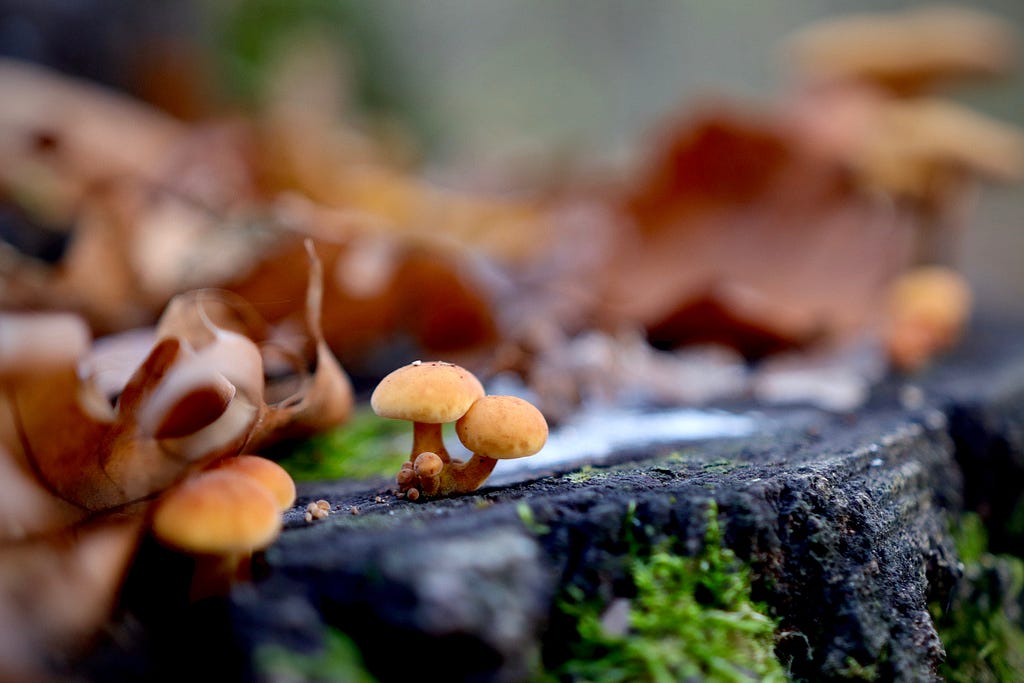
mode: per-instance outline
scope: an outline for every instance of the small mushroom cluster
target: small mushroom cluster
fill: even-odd
[[[195,562],[191,593],[193,599],[225,593],[234,580],[247,577],[252,553],[267,548],[278,536],[282,526],[281,514],[294,503],[296,496],[295,482],[282,467],[271,460],[255,455],[240,455],[222,459],[169,490],[160,498],[153,513],[152,530],[155,537],[164,544],[191,556]]]
[[[472,373],[460,366],[440,361],[424,362],[416,361],[385,376],[371,395],[371,406],[378,416],[413,422],[414,435],[410,458],[397,474],[398,496],[414,501],[423,496],[438,497],[473,491],[480,487],[493,470],[498,460],[530,456],[541,450],[547,440],[548,426],[541,412],[529,402],[515,396],[487,395],[481,383]],[[442,425],[455,422],[458,438],[474,454],[466,461],[454,460],[448,453],[443,440]]]

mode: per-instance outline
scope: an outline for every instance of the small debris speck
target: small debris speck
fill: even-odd
[[[353,515],[357,515],[359,514],[359,510],[357,506],[351,506],[350,509],[350,513]]]
[[[325,518],[330,514],[330,503],[324,500],[317,500],[319,501],[309,503],[306,508],[305,519],[308,522]]]
[[[900,391],[899,397],[902,407],[907,410],[917,410],[921,408],[925,405],[925,393],[920,387],[908,384],[903,386]]]
[[[870,466],[873,467],[878,467],[883,466],[884,462],[882,458],[875,458],[870,462]]]

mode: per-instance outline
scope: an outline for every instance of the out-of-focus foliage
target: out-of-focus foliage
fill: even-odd
[[[324,432],[288,449],[287,453],[277,460],[296,480],[326,480],[346,478],[358,479],[392,475],[408,457],[411,432],[408,424],[402,421],[381,419],[365,406],[357,409],[350,421],[340,427]]]
[[[328,627],[324,629],[325,637],[322,647],[312,652],[297,652],[275,644],[265,644],[258,648],[255,654],[255,667],[261,679],[272,681],[336,681],[348,683],[374,683],[375,679],[365,669],[357,647],[346,635],[334,628]]]
[[[335,46],[341,76],[347,79],[352,104],[378,116],[400,113],[406,123],[415,124],[416,115],[403,95],[407,87],[403,80],[403,71],[395,64],[387,49],[380,24],[383,17],[373,6],[354,0],[236,0],[220,2],[206,0],[201,5],[207,16],[211,42],[220,75],[219,92],[256,110],[265,100],[274,69],[287,53],[303,42],[325,41]]]
[[[1024,617],[1021,610],[1022,590],[1024,586],[1024,560],[1010,555],[995,555],[987,552],[987,535],[982,520],[975,513],[964,513],[959,519],[954,534],[959,554],[964,565],[964,574],[949,605],[931,604],[930,609],[947,655],[941,671],[946,680],[956,683],[994,683],[1016,679],[1024,668]]]

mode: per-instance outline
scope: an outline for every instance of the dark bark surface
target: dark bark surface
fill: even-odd
[[[224,680],[259,678],[251,654],[264,643],[279,643],[299,652],[316,650],[328,624],[353,637],[373,675],[382,681],[403,680],[432,672],[450,681],[526,681],[542,658],[556,662],[571,626],[555,607],[570,583],[601,599],[622,593],[630,547],[650,547],[669,537],[691,554],[702,547],[708,501],[716,501],[726,544],[753,568],[754,599],[765,602],[781,623],[777,652],[795,676],[819,681],[850,678],[858,666],[872,667],[881,680],[934,680],[944,653],[926,606],[947,601],[961,570],[949,533],[950,518],[966,506],[991,521],[993,549],[1019,542],[1020,474],[1024,466],[1024,354],[1005,329],[981,329],[954,355],[913,381],[922,391],[908,408],[906,378],[882,384],[867,407],[849,416],[798,408],[767,413],[769,428],[747,437],[661,445],[617,453],[590,470],[554,474],[451,499],[412,503],[392,497],[388,481],[303,484],[280,541],[255,561],[253,583],[238,586],[229,597],[174,609],[180,577],[159,547],[145,547],[126,595],[119,640],[102,647],[86,668],[108,680],[137,673],[177,680],[209,670],[199,657],[211,653]],[[332,515],[310,524],[301,517],[306,503],[323,498],[332,504]],[[168,578],[157,596],[151,587],[162,573]]]

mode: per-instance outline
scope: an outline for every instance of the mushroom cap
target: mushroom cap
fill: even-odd
[[[548,426],[541,412],[529,402],[517,397],[493,395],[478,399],[456,424],[456,432],[461,442],[475,454],[496,459],[511,459],[533,455],[543,447],[548,437]]]
[[[989,14],[966,8],[946,7],[932,7],[892,13],[868,13],[823,20],[800,30],[789,42],[790,55],[798,67],[813,78],[864,80],[898,93],[916,93],[942,81],[992,76],[1008,72],[1014,63],[1015,38],[1008,24]]]
[[[283,512],[294,504],[296,497],[296,489],[295,482],[287,471],[274,461],[257,455],[245,454],[221,459],[214,464],[214,470],[228,471],[251,477],[269,491],[277,503],[279,511]]]
[[[914,371],[926,364],[932,357],[956,343],[969,317],[972,297],[966,279],[954,270],[940,266],[921,266],[903,275],[894,284],[890,293],[889,324],[886,336],[886,349],[892,363],[901,370]]]
[[[394,371],[382,379],[371,396],[371,406],[375,413],[382,417],[425,423],[445,423],[452,422],[463,416],[473,403],[485,394],[483,386],[471,372],[457,365],[438,361],[426,362],[417,361]]]
[[[166,493],[156,506],[152,524],[153,532],[160,541],[177,549],[194,554],[227,555],[249,552],[266,547],[276,539],[282,525],[278,504],[269,490],[251,477],[224,469],[212,469],[194,475]]]
[[[953,102],[920,97],[917,101],[893,103],[883,107],[879,125],[892,141],[901,141],[907,156],[923,162],[946,163],[959,166],[994,179],[1009,181],[1018,178],[1024,171],[1024,134],[1015,126],[992,119]]]
[[[965,323],[970,314],[972,299],[970,288],[964,276],[951,268],[940,266],[921,266],[904,274],[893,284],[890,295],[890,313],[897,321],[920,325],[944,334],[955,334]]]

